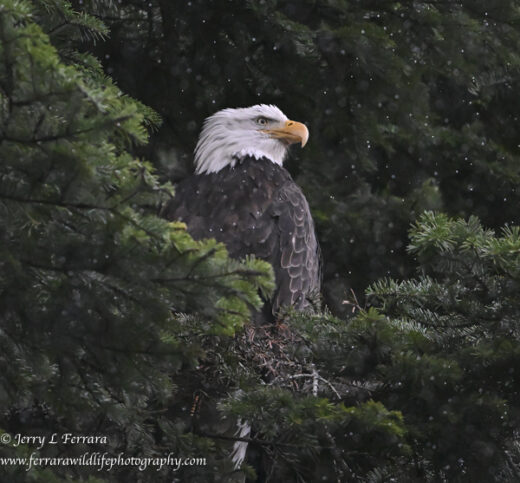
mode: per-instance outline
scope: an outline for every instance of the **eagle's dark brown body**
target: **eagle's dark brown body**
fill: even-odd
[[[190,234],[196,239],[215,238],[226,245],[231,256],[239,259],[251,254],[270,263],[274,269],[276,280],[276,290],[272,300],[266,302],[265,314],[269,313],[275,315],[282,306],[292,306],[300,311],[309,305],[309,297],[320,291],[320,253],[308,204],[301,190],[294,182],[287,170],[265,158],[258,159],[247,157],[233,167],[227,167],[215,173],[194,175],[186,179],[177,186],[175,199],[166,208],[163,213],[169,220],[181,220],[186,223]]]

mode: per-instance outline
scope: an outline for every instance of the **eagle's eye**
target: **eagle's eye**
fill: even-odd
[[[268,120],[264,117],[260,117],[256,119],[257,124],[258,124],[262,126],[266,126],[268,124]]]

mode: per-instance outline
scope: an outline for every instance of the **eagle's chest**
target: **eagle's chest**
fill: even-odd
[[[203,218],[196,231],[193,235],[198,237],[205,236],[210,236],[229,245],[232,253],[234,243],[239,241],[243,245],[255,245],[272,232],[273,215],[272,207],[279,202],[281,197],[279,188],[283,182],[282,178],[271,176],[259,169],[248,169],[242,167],[223,173],[218,173],[208,178],[200,190],[191,215]]]
[[[274,314],[282,305],[290,305],[300,309],[307,305],[306,296],[318,289],[320,284],[320,264],[319,249],[308,204],[302,192],[285,169],[268,161],[248,159],[233,169],[227,168],[216,173],[192,176],[178,186],[176,197],[165,214],[168,219],[180,219],[186,223],[190,234],[196,239],[213,238],[225,244],[231,257],[241,259],[249,254],[267,261],[273,266],[277,288],[271,306]]]

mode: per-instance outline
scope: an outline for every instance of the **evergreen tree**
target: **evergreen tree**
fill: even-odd
[[[336,464],[352,449],[356,459],[344,461],[358,475],[342,474],[340,481],[428,481],[517,481],[520,476],[518,429],[520,421],[519,392],[520,336],[517,325],[520,306],[520,229],[505,227],[499,237],[491,230],[484,229],[475,217],[466,221],[428,212],[423,215],[410,232],[409,252],[417,257],[419,272],[417,278],[401,281],[386,279],[373,284],[366,293],[372,307],[364,309],[351,300],[357,314],[349,323],[325,316],[291,318],[290,325],[307,343],[306,361],[319,376],[320,389],[332,400],[339,399],[345,404],[381,404],[389,411],[400,411],[405,432],[395,448],[402,451],[383,461],[372,461],[391,447],[387,442],[363,452],[363,432],[356,428],[345,440],[335,433],[333,446],[339,451],[332,456]],[[377,419],[373,413],[364,419],[364,424],[373,424]],[[360,466],[369,472],[360,475]]]
[[[419,257],[420,267],[418,278],[401,282],[386,280],[374,284],[367,293],[388,318],[371,326],[373,349],[362,357],[363,363],[355,366],[374,368],[382,385],[377,399],[402,411],[416,456],[418,475],[432,480],[463,481],[516,481],[520,475],[520,462],[517,430],[520,420],[519,393],[520,335],[517,324],[519,315],[520,229],[505,227],[500,236],[484,228],[474,216],[466,221],[428,212],[424,214],[412,230],[409,251]],[[391,330],[395,336],[393,340],[385,340],[385,333]]]
[[[198,364],[204,352],[200,337],[232,333],[249,320],[250,308],[261,306],[259,291],[268,294],[273,287],[271,267],[253,258],[239,262],[229,259],[224,246],[213,241],[195,242],[188,236],[182,223],[168,223],[149,212],[173,194],[170,184],[159,184],[150,163],[133,157],[126,148],[147,141],[147,127],[156,125],[158,120],[154,112],[126,96],[105,76],[98,62],[91,55],[74,52],[66,42],[58,51],[44,31],[59,18],[60,27],[98,38],[106,33],[99,21],[72,11],[68,2],[28,2],[7,0],[0,5],[0,288],[0,303],[2,376],[0,380],[1,427],[13,434],[43,434],[106,435],[110,442],[89,449],[117,455],[164,455],[163,447],[175,447],[179,455],[206,456],[207,442],[183,436],[181,421],[189,421],[189,408],[177,415],[178,423],[163,415],[178,395],[184,379]],[[3,481],[35,477],[43,468],[4,465]],[[40,450],[40,456],[72,455],[85,452],[85,446],[46,446]],[[57,474],[97,473],[95,468],[76,466],[55,469]],[[29,454],[33,449],[3,445],[2,455]],[[161,437],[156,435],[165,420],[171,430]],[[136,468],[118,468],[134,476]]]

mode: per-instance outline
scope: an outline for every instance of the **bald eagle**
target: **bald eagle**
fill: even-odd
[[[295,143],[306,144],[309,134],[306,125],[288,119],[280,109],[273,105],[257,105],[247,108],[223,109],[205,120],[195,151],[195,174],[177,185],[175,198],[162,213],[167,219],[184,221],[190,234],[196,239],[214,238],[226,245],[230,256],[239,259],[251,254],[270,263],[274,269],[276,285],[274,296],[265,302],[264,310],[255,318],[263,322],[274,320],[281,307],[291,306],[300,311],[310,306],[309,298],[320,290],[320,253],[312,218],[306,198],[283,165],[290,145]]]
[[[251,254],[270,263],[274,268],[276,287],[272,300],[266,300],[262,311],[254,315],[258,323],[273,322],[282,307],[293,307],[298,310],[305,310],[320,289],[320,252],[313,221],[306,198],[283,165],[290,144],[299,143],[304,147],[309,135],[306,125],[288,119],[280,109],[272,105],[257,105],[247,108],[223,109],[205,120],[195,151],[195,174],[177,185],[175,198],[162,211],[167,219],[184,221],[190,234],[196,239],[214,238],[226,245],[230,256],[239,259]],[[246,456],[247,443],[236,441],[230,456],[237,470]],[[236,436],[243,439],[250,434],[251,427],[248,421],[239,420]]]

